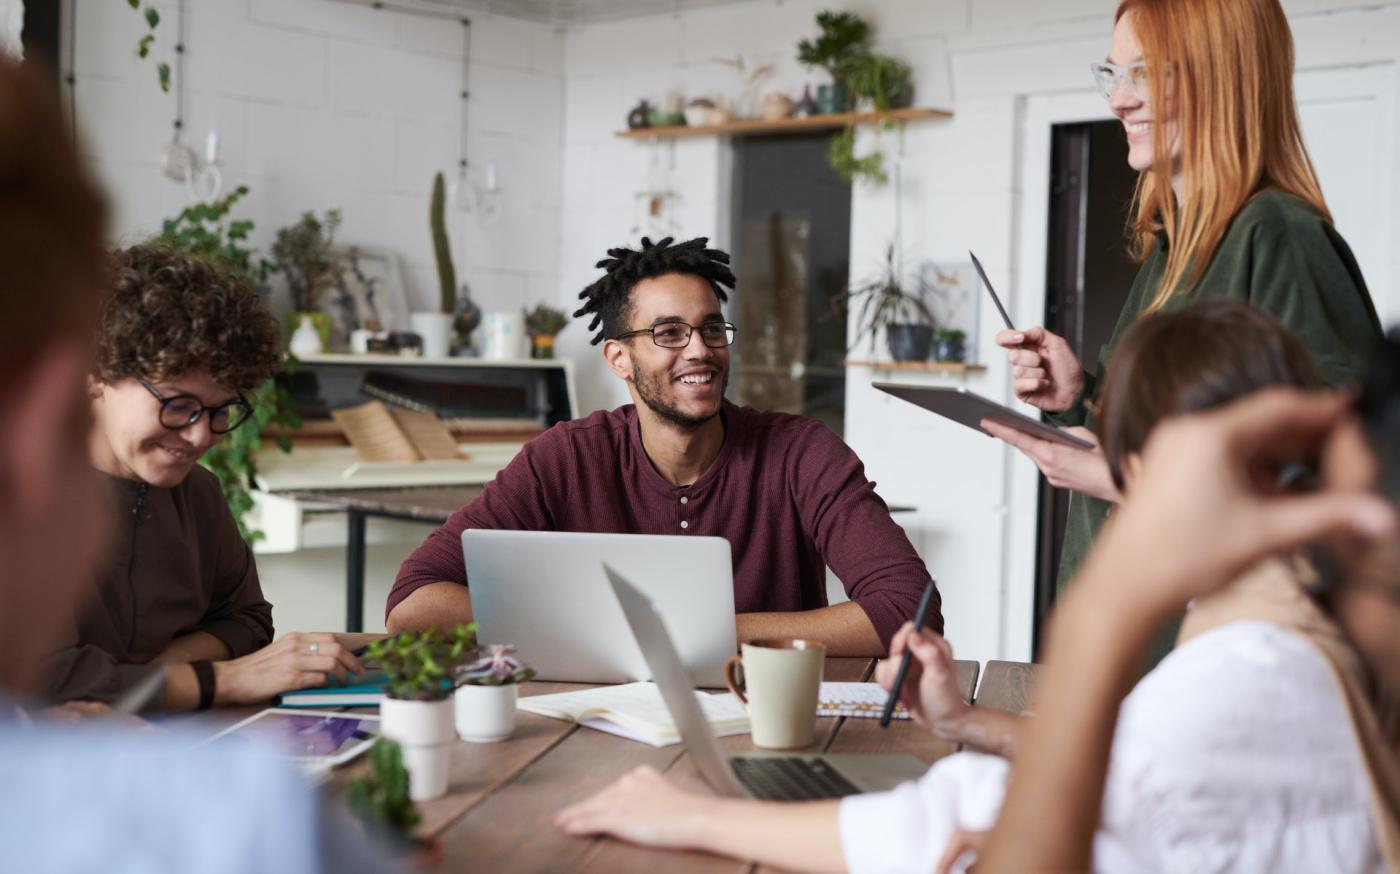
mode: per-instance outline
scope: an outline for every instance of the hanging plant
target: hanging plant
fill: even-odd
[[[853,182],[861,178],[877,185],[885,185],[888,181],[888,176],[884,168],[884,154],[878,150],[859,158],[855,153],[856,135],[854,126],[848,126],[833,137],[828,148],[827,159],[830,166],[847,182]]]
[[[141,12],[149,31],[141,37],[137,44],[137,57],[144,60],[150,55],[150,51],[156,37],[155,31],[161,20],[158,10],[149,4],[145,5],[143,9],[141,0],[126,0],[129,8]],[[168,63],[161,62],[156,65],[159,85],[163,92],[168,92],[171,84],[171,69]]]

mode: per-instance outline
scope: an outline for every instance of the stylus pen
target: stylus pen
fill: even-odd
[[[881,715],[879,724],[883,728],[888,727],[900,695],[911,661],[911,649],[906,645],[898,671]],[[926,621],[936,589],[936,582],[931,577],[916,611],[913,625],[915,630],[921,629]]]

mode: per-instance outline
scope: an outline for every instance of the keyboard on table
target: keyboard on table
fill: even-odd
[[[730,760],[731,767],[739,780],[757,799],[795,801],[834,798],[857,794],[860,790],[841,775],[824,760],[813,757],[741,757]]]

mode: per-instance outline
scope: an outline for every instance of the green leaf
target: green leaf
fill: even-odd
[[[157,67],[158,79],[162,92],[168,92],[170,87],[170,82],[171,70],[168,63],[160,63]]]
[[[139,9],[140,5],[140,0],[127,0],[129,7],[134,10]]]
[[[151,29],[155,29],[160,21],[160,16],[158,12],[155,8],[148,6],[145,10],[145,19],[148,25]]]
[[[149,55],[150,47],[155,38],[153,35],[148,34],[141,39],[138,44],[138,57],[144,59]]]

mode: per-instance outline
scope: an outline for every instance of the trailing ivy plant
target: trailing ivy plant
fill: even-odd
[[[155,31],[161,20],[158,10],[148,3],[143,8],[141,0],[126,0],[129,7],[141,13],[148,27],[148,32],[141,37],[137,44],[137,56],[142,59],[147,58],[156,37]],[[161,62],[156,65],[159,84],[162,92],[168,92],[171,84],[171,69],[169,63]]]
[[[200,463],[215,474],[244,539],[250,546],[264,536],[264,532],[247,527],[246,516],[254,504],[250,489],[257,474],[256,461],[264,430],[270,425],[278,425],[277,446],[286,453],[292,448],[287,432],[300,427],[303,421],[295,411],[290,393],[273,378],[257,387],[248,398],[254,410],[247,422],[230,432],[201,458]],[[164,223],[159,241],[188,254],[214,261],[233,271],[254,287],[264,284],[273,268],[266,260],[256,256],[247,241],[254,227],[250,219],[229,219],[230,210],[249,192],[247,186],[240,186],[218,201],[192,204]],[[284,362],[283,373],[294,373],[298,362],[289,355]]]
[[[884,154],[877,150],[859,158],[855,153],[856,133],[853,125],[849,125],[833,137],[828,148],[827,159],[830,166],[847,182],[853,182],[858,178],[864,178],[878,185],[884,185],[889,179],[884,167]]]

